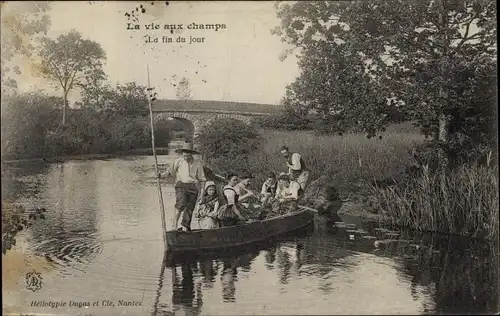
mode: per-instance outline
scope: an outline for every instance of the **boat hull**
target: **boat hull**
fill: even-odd
[[[307,210],[301,210],[296,212],[270,219],[215,229],[205,230],[198,230],[187,232],[167,231],[167,252],[194,252],[213,251],[230,248],[236,248],[265,241],[269,239],[308,227],[313,223],[314,218],[314,214]]]

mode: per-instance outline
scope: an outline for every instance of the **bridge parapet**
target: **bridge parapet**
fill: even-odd
[[[281,112],[284,108],[280,105],[262,104],[242,102],[218,101],[194,100],[156,100],[153,105],[153,112],[172,112],[170,111],[179,112],[177,111],[185,112],[200,112],[223,113],[228,112],[237,114],[254,115],[272,115]]]

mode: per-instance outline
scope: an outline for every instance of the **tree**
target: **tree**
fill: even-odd
[[[257,117],[253,121],[258,127],[271,129],[282,130],[311,130],[313,125],[313,120],[306,115],[300,113],[291,107],[286,107],[284,111],[279,113],[274,114],[270,116]]]
[[[424,0],[420,1],[388,0],[333,2],[324,1],[289,3],[277,3],[278,16],[282,25],[274,30],[283,40],[298,48],[302,74],[289,88],[288,100],[292,103],[325,112],[342,113],[344,118],[352,121],[370,134],[382,129],[389,123],[389,119],[396,111],[408,120],[416,120],[423,132],[445,146],[449,144],[452,121],[457,117],[456,113],[472,107],[489,107],[492,99],[491,88],[481,90],[490,91],[490,95],[480,95],[477,86],[479,78],[493,76],[496,63],[496,3],[486,0]],[[484,101],[471,103],[471,97]]]
[[[219,171],[227,172],[229,167],[232,171],[239,172],[248,171],[249,161],[249,156],[257,151],[262,145],[262,140],[260,135],[255,128],[240,121],[232,119],[217,120],[204,128],[203,132],[199,137],[198,141],[200,146],[200,149],[206,156],[208,162]]]
[[[105,77],[102,73],[98,72],[92,72],[85,79],[82,83],[79,84],[79,88],[81,89],[81,96],[84,107],[90,108],[96,110],[101,110],[106,108],[106,103],[112,96],[113,92],[111,86],[106,82]]]
[[[46,35],[51,24],[49,16],[45,13],[50,10],[51,3],[47,2],[19,2],[12,1],[8,2],[3,2],[1,6],[2,33],[1,48],[1,80],[3,92],[14,92],[17,88],[17,83],[13,76],[22,74],[18,63],[23,63],[23,68],[27,68],[30,64],[20,60],[16,60],[16,57],[31,57],[34,50],[33,44],[39,35]],[[31,63],[32,58],[27,60]]]
[[[2,159],[21,159],[38,157],[43,157],[45,149],[45,136],[56,128],[55,119],[55,115],[56,107],[62,105],[62,98],[51,96],[38,92],[33,92],[29,93],[15,94],[4,97],[2,101],[1,129],[2,137]]]
[[[106,106],[107,108],[126,113],[145,113],[148,108],[148,100],[146,92],[146,87],[138,85],[134,82],[130,82],[125,84],[117,84],[116,88],[109,93],[109,105]]]
[[[66,109],[68,105],[67,97],[70,90],[76,87],[85,85],[88,82],[97,78],[104,78],[103,63],[106,59],[106,55],[100,44],[88,39],[84,39],[80,33],[73,30],[68,33],[61,35],[55,40],[48,38],[42,38],[41,43],[40,56],[42,61],[39,66],[42,76],[51,80],[55,81],[58,86],[62,88],[64,102],[63,109],[62,124],[65,125],[66,119]]]
[[[177,85],[176,90],[176,95],[177,99],[182,100],[190,100],[192,99],[190,82],[188,78],[184,77],[183,76]]]

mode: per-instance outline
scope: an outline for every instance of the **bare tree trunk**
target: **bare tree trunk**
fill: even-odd
[[[62,125],[64,126],[66,122],[66,110],[67,100],[67,96],[68,92],[66,91],[64,91],[63,109]]]
[[[445,144],[448,143],[449,133],[449,127],[450,123],[448,118],[446,115],[442,114],[441,114],[439,118],[439,141],[440,141]]]
[[[447,145],[449,138],[449,118],[443,112],[438,116],[439,122],[438,139],[441,145]],[[444,30],[448,30],[449,25],[447,20],[448,12],[444,5],[444,1],[442,0],[440,3],[442,11],[439,14],[439,23]],[[448,166],[449,158],[447,154],[444,150],[444,148],[440,148],[439,153],[439,167],[440,171],[445,171]],[[447,48],[450,43],[447,37],[446,32],[440,34],[441,35],[440,39],[442,43],[443,51],[443,56],[447,61],[448,52]],[[440,100],[446,104],[448,103],[448,93],[441,87],[439,91],[439,96]],[[441,77],[446,78],[443,64],[441,64]]]
[[[446,114],[442,113],[439,116],[439,122],[438,139],[441,145],[447,145],[449,141],[450,119]],[[449,157],[442,147],[439,151],[439,167],[441,171],[445,171],[449,164]],[[445,103],[447,100],[447,93],[441,88],[440,92],[440,96],[444,99]]]

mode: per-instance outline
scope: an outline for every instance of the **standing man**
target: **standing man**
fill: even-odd
[[[191,143],[185,143],[184,147],[175,151],[183,156],[175,160],[165,174],[166,175],[175,175],[175,189],[176,201],[175,205],[176,213],[175,219],[173,226],[178,230],[189,231],[193,211],[198,201],[202,196],[206,180],[207,181],[201,161],[194,159],[193,154],[201,154],[193,150]],[[179,226],[179,218],[181,218],[181,223]]]
[[[286,159],[286,164],[288,168],[288,174],[290,175],[291,179],[299,183],[301,187],[301,189],[305,191],[305,190],[309,176],[309,172],[306,167],[305,163],[302,157],[299,153],[290,153],[288,146],[284,146],[280,149],[282,154]]]

